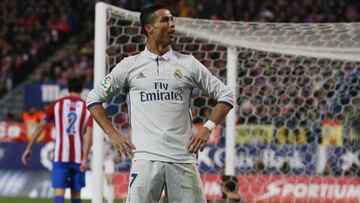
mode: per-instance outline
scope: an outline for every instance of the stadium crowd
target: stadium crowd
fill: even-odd
[[[61,3],[50,3],[46,1],[15,1],[5,0],[0,3],[1,16],[0,21],[2,25],[0,35],[1,60],[0,95],[4,94],[23,81],[45,61],[39,74],[35,77],[38,82],[64,84],[70,76],[77,75],[83,76],[88,83],[92,82],[93,74],[93,62],[94,2],[89,0],[73,1],[68,0]],[[327,70],[319,70],[317,65],[308,70],[301,66],[287,67],[280,65],[274,69],[269,68],[267,73],[271,84],[264,84],[264,78],[258,75],[265,70],[258,68],[248,69],[244,67],[240,68],[239,75],[243,83],[239,91],[241,109],[239,123],[275,123],[279,127],[284,126],[292,128],[299,126],[306,126],[307,117],[313,121],[320,115],[319,109],[326,104],[326,97],[330,98],[334,93],[329,90],[337,85],[336,80],[332,80],[331,75]],[[349,1],[325,1],[321,0],[313,1],[288,1],[278,0],[268,1],[254,0],[250,1],[234,0],[225,2],[217,0],[157,0],[169,6],[175,16],[227,20],[279,22],[347,22],[359,20],[359,5]],[[207,54],[211,58],[206,58],[198,52],[193,55],[212,71],[220,71],[213,73],[223,76],[226,63],[222,60],[217,60],[211,69],[211,61],[219,57],[219,53]],[[140,0],[108,0],[104,2],[131,10],[138,11],[150,1]],[[316,86],[309,78],[320,72],[326,82],[323,89],[315,91],[310,88]],[[205,120],[208,108],[199,108],[194,122]],[[75,48],[62,47],[70,37],[75,37]],[[302,89],[301,97],[293,98],[297,91],[297,86],[307,86]],[[247,55],[253,55],[245,50],[239,58],[251,62]],[[305,71],[310,75],[294,82],[298,75]],[[338,77],[342,77],[348,70],[342,70],[336,69]],[[275,89],[276,96],[269,94],[269,85]],[[274,79],[273,74],[280,74],[284,79],[280,80]],[[194,101],[194,105],[200,107],[203,100]],[[54,60],[49,60],[56,50],[58,53]],[[302,106],[294,109],[294,105]],[[315,140],[307,140],[311,143]]]
[[[248,1],[244,0],[231,0],[227,1],[215,0],[166,0],[160,2],[164,2],[168,5],[171,5],[172,13],[177,16],[199,18],[224,20],[247,21],[285,22],[292,22],[296,23],[303,22],[309,22],[313,23],[318,22],[355,22],[359,21],[359,4],[357,4],[353,1],[347,0],[335,1],[337,0],[298,0],[294,1],[284,0],[272,0],[268,1],[260,0],[252,0]],[[131,10],[139,11],[141,6],[144,5],[145,0],[136,0],[132,1],[128,0],[124,0],[120,1],[114,1],[119,3],[119,6]]]
[[[91,83],[93,79],[93,41],[91,40],[78,49],[65,49],[61,50],[59,55],[57,59],[51,62],[47,62],[42,70],[38,76],[37,74],[36,80],[40,82],[46,83],[50,83],[54,82],[58,84],[66,84],[67,79],[75,75],[79,76],[83,76],[86,83]]]
[[[38,1],[27,0],[21,1],[4,0],[0,2],[0,51],[0,59],[1,63],[0,76],[0,96],[8,92],[14,87],[24,81],[33,71],[39,67],[40,63],[45,61],[66,42],[67,39],[85,28],[87,20],[92,22],[92,19],[87,19],[93,12],[93,6],[83,6],[91,3],[87,0],[73,1],[68,0],[52,2],[44,0]]]
[[[93,31],[94,2],[88,0],[72,1],[68,0],[60,2],[38,1],[27,0],[21,1],[4,0],[0,2],[0,21],[2,25],[0,29],[0,58],[1,62],[0,77],[0,95],[4,94],[23,81],[43,62],[64,44],[69,37],[74,36],[87,32],[88,37],[92,37]],[[359,21],[359,4],[346,0],[339,1],[331,0],[327,1],[321,0],[311,1],[307,0],[297,1],[274,0],[270,1],[256,0],[247,1],[241,0],[222,1],[218,0],[156,0],[170,6],[172,13],[176,16],[225,20],[249,21],[284,22],[354,22]],[[43,71],[43,75],[37,78],[41,81],[65,81],[66,75],[70,75],[74,72],[79,73],[88,64],[92,65],[91,60],[92,42],[87,41],[78,46],[79,50],[71,51],[63,50],[59,61],[53,62],[46,65]],[[107,0],[106,2],[131,10],[138,11],[147,3],[152,1],[140,0]],[[88,52],[84,55],[80,49],[84,47],[84,44],[88,44]],[[91,71],[86,71],[87,82],[91,80]],[[67,61],[62,61],[65,57]]]
[[[38,0],[2,0],[0,4],[0,79],[0,98],[28,78],[37,69],[41,68],[35,77],[35,82],[65,84],[72,75],[83,76],[86,83],[91,83],[93,79],[94,31],[94,9],[96,1],[86,0],[73,1],[69,0],[58,1]],[[250,65],[251,61],[257,61],[261,55],[254,54],[252,50],[244,50],[239,57],[245,64],[239,68],[238,76],[240,83],[238,103],[240,107],[239,111],[238,124],[273,124],[276,128],[273,142],[277,144],[303,144],[317,142],[322,142],[319,131],[321,127],[310,124],[329,125],[349,119],[340,114],[335,114],[333,119],[315,123],[327,115],[323,112],[326,106],[332,105],[331,100],[336,93],[335,89],[340,89],[342,81],[357,69],[360,75],[360,64],[324,61],[308,62],[309,66],[296,65],[289,67],[280,63],[276,66],[256,67]],[[229,20],[253,22],[292,22],[296,23],[305,22],[313,23],[322,22],[360,22],[360,4],[349,0],[268,0],[229,0],[225,1],[217,0],[155,0],[170,6],[173,15],[177,16],[218,20]],[[225,73],[226,63],[223,58],[225,50],[217,50],[209,54],[194,53],[195,57],[216,74],[223,78]],[[192,110],[195,123],[202,123],[208,118],[210,109],[214,102],[202,97],[194,100]],[[257,174],[303,174],[303,171],[296,172],[286,161],[277,172],[267,168],[261,160],[256,160],[251,171]],[[105,0],[103,1],[130,10],[139,11],[149,0]],[[129,123],[126,103],[122,103],[120,113],[114,116],[114,123],[118,123],[118,129],[124,132],[129,131]],[[331,165],[327,164],[323,175],[350,176],[360,176],[359,166],[353,165],[343,173],[333,171]],[[30,108],[28,112],[23,112],[22,121],[26,123],[43,117],[43,112],[39,109]],[[340,113],[359,110],[353,106],[360,105],[351,101],[339,100],[341,107]],[[360,132],[359,128],[360,114],[355,121],[353,128]],[[8,121],[21,119],[9,112]],[[70,38],[74,38],[72,47],[64,47]],[[265,141],[257,140],[249,144],[270,144]],[[189,51],[184,49],[173,46],[176,51]],[[325,64],[328,69],[320,69]],[[350,94],[352,90],[346,90],[346,94]],[[121,102],[125,102],[125,98],[121,98]],[[249,67],[245,66],[249,62]]]

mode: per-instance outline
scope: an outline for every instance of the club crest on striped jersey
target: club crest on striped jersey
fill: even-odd
[[[107,90],[110,86],[111,85],[113,80],[111,76],[112,75],[107,75],[103,80],[101,83],[101,87],[105,90]]]
[[[179,79],[181,79],[183,75],[181,69],[177,69],[179,68],[175,69],[174,74],[173,73],[174,78]]]

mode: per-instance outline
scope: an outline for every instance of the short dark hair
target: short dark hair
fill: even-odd
[[[73,77],[69,78],[68,82],[68,86],[67,88],[69,92],[81,93],[83,89],[83,79],[80,77]]]
[[[151,4],[144,7],[143,8],[141,11],[140,17],[140,21],[142,29],[146,36],[148,36],[148,35],[145,29],[145,25],[147,24],[151,24],[153,23],[156,16],[155,16],[154,12],[161,9],[167,9],[167,7],[161,4],[155,3],[156,4]]]

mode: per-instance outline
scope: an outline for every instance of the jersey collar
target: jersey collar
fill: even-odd
[[[170,50],[161,56],[159,56],[153,53],[148,50],[147,46],[146,45],[144,52],[146,56],[154,60],[156,60],[158,58],[163,58],[161,59],[169,60],[173,54],[173,51],[171,47],[170,46]]]

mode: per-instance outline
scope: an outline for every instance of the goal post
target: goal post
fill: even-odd
[[[276,23],[242,22],[196,19],[175,17],[176,33],[173,49],[184,54],[192,54],[216,76],[232,88],[236,96],[235,106],[226,118],[226,122],[220,125],[212,136],[209,145],[199,155],[199,167],[204,184],[204,190],[209,201],[221,198],[221,174],[236,176],[239,182],[238,191],[245,202],[301,202],[316,201],[323,202],[338,198],[350,202],[360,197],[352,191],[360,186],[359,178],[354,178],[353,167],[359,167],[360,160],[354,158],[359,151],[356,142],[360,140],[360,131],[356,123],[360,116],[360,23]],[[98,85],[109,71],[125,57],[140,53],[146,45],[146,37],[141,31],[138,12],[128,11],[99,1],[96,5],[95,20],[95,58],[94,85]],[[92,166],[93,174],[93,202],[103,202],[103,163],[104,133],[95,123]],[[106,104],[110,121],[125,135],[130,135],[129,124],[125,94],[121,93]],[[195,128],[200,123],[206,120],[207,112],[212,109],[216,102],[200,91],[195,93],[191,101]],[[123,199],[126,195],[127,179],[131,161],[123,159],[116,164],[117,174],[114,179],[116,196]],[[324,195],[312,195],[310,188],[323,191]],[[334,195],[337,188],[342,188],[345,192]],[[273,193],[269,188],[282,192],[283,196]],[[284,190],[281,184],[287,184],[292,186]]]
[[[106,52],[107,44],[106,40],[107,18],[107,11],[108,5],[99,1],[96,5],[95,14],[95,36],[94,51],[95,49],[94,58],[94,85],[101,83],[106,74]],[[93,179],[92,186],[93,184],[92,201],[94,203],[98,203],[103,202],[103,181],[104,177],[103,166],[104,158],[103,160],[104,152],[104,133],[98,124],[94,121],[93,130],[93,136],[92,159],[92,173]]]
[[[226,135],[225,150],[226,148],[225,155],[225,174],[228,175],[235,175],[235,167],[234,165],[236,160],[235,159],[235,135],[236,113],[237,105],[235,101],[234,104],[233,109],[229,112],[227,117],[226,118]],[[227,49],[227,85],[232,89],[234,93],[234,97],[237,98],[237,86],[236,82],[237,70],[237,55],[238,53],[236,47],[230,46]]]

